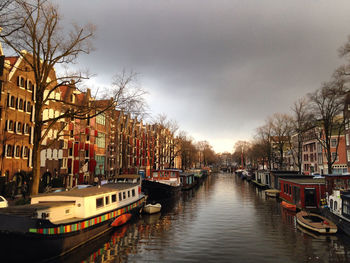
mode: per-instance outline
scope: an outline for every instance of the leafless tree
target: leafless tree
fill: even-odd
[[[284,151],[289,147],[288,143],[291,135],[292,129],[292,125],[291,127],[292,120],[291,116],[290,116],[286,114],[276,113],[270,117],[268,121],[270,123],[271,129],[272,143],[275,149],[277,150],[276,159],[278,166],[279,169],[283,169],[284,159]]]
[[[92,50],[91,39],[94,33],[94,25],[88,25],[81,27],[74,24],[69,32],[61,27],[61,18],[58,7],[54,5],[48,0],[14,0],[14,5],[16,8],[16,13],[12,15],[20,18],[19,23],[23,25],[20,29],[15,31],[10,34],[4,34],[0,36],[4,43],[22,58],[26,64],[27,71],[34,75],[35,92],[34,119],[35,123],[34,128],[33,163],[33,182],[31,190],[31,194],[37,194],[40,180],[40,154],[42,147],[42,143],[50,131],[57,123],[60,119],[86,119],[91,118],[112,108],[118,107],[125,108],[130,107],[130,102],[132,99],[137,100],[141,94],[136,92],[129,92],[127,88],[132,81],[134,76],[133,74],[128,75],[124,72],[114,80],[113,90],[109,94],[109,103],[100,104],[91,102],[88,95],[82,103],[77,103],[53,96],[59,91],[62,86],[66,86],[72,89],[79,89],[79,84],[89,76],[83,72],[78,70],[73,72],[69,70],[62,71],[60,75],[55,75],[55,66],[59,65],[67,67],[75,63],[80,54],[88,54]],[[43,113],[46,103],[63,103],[61,114],[52,118],[43,119]],[[23,53],[22,49],[28,51]]]
[[[293,134],[289,137],[290,151],[292,155],[294,165],[297,165],[299,173],[303,172],[302,171],[302,149],[303,143],[305,139],[305,134],[312,126],[312,114],[309,109],[308,105],[308,101],[305,97],[298,100],[293,104],[292,109],[293,113],[292,130]]]
[[[262,151],[262,156],[261,156],[263,164],[264,164],[266,159],[267,165],[269,170],[271,170],[272,164],[272,127],[271,123],[267,122],[262,126],[258,127],[256,131],[256,139],[259,143],[261,145]]]
[[[328,173],[332,174],[332,166],[337,158],[332,158],[331,143],[331,138],[336,137],[335,157],[337,155],[340,138],[344,131],[345,127],[345,118],[343,118],[342,114],[344,107],[344,101],[346,93],[345,82],[343,78],[335,77],[330,81],[324,84],[321,88],[312,93],[308,94],[311,109],[314,114],[313,122],[318,129],[314,129],[317,131],[316,137],[318,141],[322,146],[324,150],[328,167]]]

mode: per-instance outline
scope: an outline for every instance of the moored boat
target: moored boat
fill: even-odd
[[[105,185],[54,193],[40,194],[31,198],[31,204],[27,205],[4,208],[0,210],[0,241],[4,250],[5,246],[8,254],[15,255],[19,252],[23,255],[28,255],[28,261],[36,261],[42,259],[46,259],[65,254],[111,229],[114,222],[118,226],[126,222],[135,214],[139,213],[145,202],[145,196],[141,194],[140,179],[138,175],[131,175],[136,182],[115,183],[105,184]],[[34,251],[37,248],[41,250]]]
[[[149,214],[153,214],[157,213],[161,211],[161,207],[162,207],[160,203],[156,203],[158,204],[148,204],[144,206],[143,211],[145,213]]]
[[[293,211],[295,212],[296,210],[296,206],[295,204],[291,204],[287,202],[283,201],[282,200],[281,205],[282,207],[288,210]]]
[[[184,172],[186,173],[180,173],[180,179],[182,187],[182,190],[188,190],[194,187],[197,183],[197,182],[193,173],[189,172]]]
[[[177,193],[181,190],[180,171],[181,170],[171,169],[162,170],[154,171],[150,176],[145,178],[142,182],[142,189],[147,196],[152,200],[157,200],[171,197]]]
[[[332,234],[337,232],[337,227],[333,222],[326,218],[320,215],[312,213],[309,213],[305,211],[301,211],[296,214],[296,219],[298,224],[310,230],[317,232],[321,234]]]
[[[267,189],[269,190],[265,190],[265,195],[269,197],[276,198],[278,198],[280,191],[276,189]]]

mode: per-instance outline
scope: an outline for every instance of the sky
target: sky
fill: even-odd
[[[93,40],[95,51],[90,54],[79,57],[79,64],[97,75],[89,81],[92,86],[108,88],[112,82],[113,75],[124,70],[131,70],[138,73],[138,83],[149,93],[146,97],[151,115],[166,114],[168,118],[177,121],[181,130],[185,131],[197,141],[207,140],[216,152],[232,152],[235,142],[239,140],[251,140],[254,136],[256,128],[264,124],[265,120],[274,113],[291,113],[290,108],[295,101],[320,87],[322,83],[329,80],[334,70],[346,61],[338,56],[338,50],[347,40],[350,33],[350,1],[308,0],[130,0],[83,0],[57,1],[66,24],[73,22],[82,25],[89,23],[96,25],[96,34]]]

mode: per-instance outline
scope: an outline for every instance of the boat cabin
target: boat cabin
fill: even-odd
[[[257,185],[258,186],[264,188],[269,188],[270,183],[271,179],[270,178],[270,172],[265,170],[259,170],[257,171],[256,172],[256,178],[255,182]]]
[[[299,209],[312,208],[319,208],[321,199],[325,198],[325,178],[315,178],[309,176],[310,178],[279,178],[280,184],[280,198],[288,202],[288,203],[295,204]]]
[[[182,189],[187,190],[193,188],[196,183],[195,179],[194,174],[189,172],[184,172],[186,173],[180,173],[180,180],[182,185]]]
[[[297,173],[299,172],[295,171],[291,171],[277,170],[272,170],[274,171],[270,171],[270,175],[269,186],[270,188],[280,190],[280,184],[279,179],[282,178],[300,178],[305,176]]]
[[[325,175],[326,183],[326,187],[327,203],[331,212],[340,217],[344,216],[345,218],[350,219],[350,175],[335,175]]]
[[[180,184],[180,170],[174,169],[163,169],[165,170],[161,170],[153,171],[150,178],[146,178],[147,180],[156,181],[170,185],[175,186],[181,185]]]
[[[136,183],[114,183],[101,186],[97,186],[81,189],[75,189],[68,191],[54,193],[42,194],[31,197],[31,205],[36,208],[37,218],[47,219],[56,224],[60,224],[92,217],[115,209],[137,201],[141,192],[140,184]]]

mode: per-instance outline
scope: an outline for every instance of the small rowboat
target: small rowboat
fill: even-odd
[[[152,214],[160,212],[161,208],[161,204],[157,203],[158,204],[148,204],[144,206],[143,211],[145,213]]]
[[[279,195],[280,191],[276,189],[268,189],[270,190],[265,190],[265,195],[269,197],[277,198]]]
[[[332,234],[337,232],[337,226],[331,221],[326,218],[314,213],[309,213],[305,211],[300,212],[296,214],[297,223],[306,228],[313,231],[323,234]]]
[[[284,201],[282,201],[281,204],[281,206],[288,210],[293,211],[295,212],[296,210],[296,205],[288,203]]]

